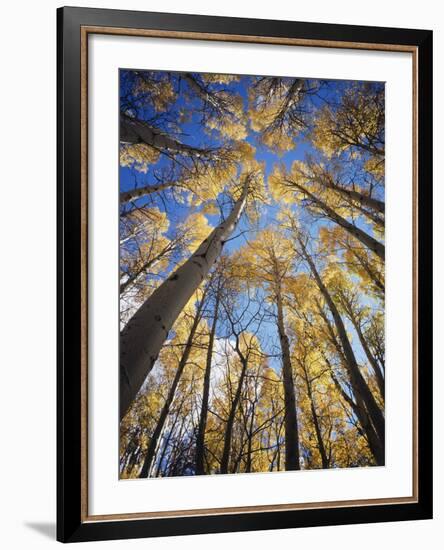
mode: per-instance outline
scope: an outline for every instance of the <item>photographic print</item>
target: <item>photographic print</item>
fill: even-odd
[[[215,74],[123,69],[119,70],[120,104],[119,256],[120,260],[120,440],[119,479],[276,472],[380,466],[385,465],[384,342],[385,87],[383,82],[324,80],[317,78]]]

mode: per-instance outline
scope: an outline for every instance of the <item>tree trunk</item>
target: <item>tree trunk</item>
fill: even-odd
[[[374,223],[383,230],[385,227],[385,223],[384,219],[377,214],[359,204],[359,205],[354,204],[353,206],[355,206],[367,219]]]
[[[180,466],[179,461],[181,454],[180,442],[182,442],[185,423],[185,418],[182,418],[180,424],[177,434],[175,434],[175,439],[169,456],[168,457],[168,464],[166,470],[166,477],[171,477],[176,475]]]
[[[324,359],[330,370],[331,376],[337,388],[344,400],[348,403],[356,417],[360,425],[360,429],[362,433],[366,438],[368,444],[377,464],[382,466],[385,462],[384,444],[381,443],[370,419],[369,414],[359,393],[354,394],[356,401],[344,391],[340,383],[336,378],[334,374],[333,369],[326,355],[322,353]],[[346,364],[346,358],[327,317],[323,313],[318,303],[319,312],[326,324],[332,343],[336,349],[341,360],[341,364],[344,366],[350,380],[350,376]]]
[[[318,443],[318,449],[321,455],[322,467],[324,469],[329,469],[329,461],[323,440],[318,417],[314,401],[314,397],[312,391],[311,384],[305,363],[301,362],[302,367],[304,372],[304,376],[306,384],[308,396],[310,401],[310,405],[312,417],[313,422]]]
[[[239,339],[237,336],[236,341],[236,351],[241,361],[242,367],[234,399],[230,411],[226,426],[224,438],[224,443],[220,467],[220,473],[224,474],[228,473],[229,461],[231,448],[233,427],[238,405],[240,400],[243,384],[245,377],[248,364],[247,358],[241,353],[239,346]]]
[[[385,293],[385,285],[380,279],[378,275],[371,267],[365,259],[359,256],[357,252],[353,250],[353,248],[344,244],[345,247],[349,249],[354,257],[366,272],[377,288],[383,293]]]
[[[248,190],[249,179],[246,177],[242,194],[235,204],[229,217],[217,227],[213,231],[201,244],[194,254],[154,291],[128,322],[122,331],[120,337],[120,418],[123,418],[156,361],[161,348],[170,330],[183,308],[207,275],[221,253],[224,244],[234,230],[244,209]]]
[[[356,417],[362,429],[363,434],[367,440],[368,445],[371,452],[372,453],[377,465],[382,466],[385,464],[385,458],[384,445],[382,445],[370,420],[362,400],[357,395],[357,403],[355,403],[351,397],[345,392],[340,383],[334,375],[330,365],[331,376],[337,388],[344,400],[348,403]]]
[[[127,278],[124,282],[120,284],[119,291],[120,289],[120,294],[123,294],[127,288],[135,283],[139,277],[147,271],[151,267],[152,267],[174,248],[170,242],[161,252],[154,257],[148,260],[134,273]]]
[[[379,391],[383,399],[385,399],[385,383],[384,376],[381,371],[380,367],[376,359],[373,355],[369,347],[365,338],[360,324],[353,310],[351,305],[348,301],[345,296],[341,295],[342,299],[347,310],[348,315],[355,329],[362,347],[372,368],[374,372]]]
[[[330,370],[331,376],[339,392],[346,403],[350,406],[360,425],[360,429],[364,437],[366,437],[369,448],[375,459],[377,465],[384,465],[385,456],[384,453],[384,447],[381,443],[376,433],[370,420],[369,415],[362,400],[358,394],[355,396],[357,403],[344,390],[334,374],[332,366],[327,356],[321,351],[323,357]],[[319,313],[326,325],[327,330],[330,336],[331,342],[336,349],[342,365],[346,365],[346,359],[342,348],[337,339],[329,320],[323,311],[319,303],[317,303]],[[331,458],[331,449],[328,458],[330,464]],[[347,367],[346,372],[348,373]]]
[[[245,473],[250,473],[252,468],[252,454],[253,432],[254,412],[254,408],[253,410],[250,421],[250,428],[247,434],[247,456],[245,468]]]
[[[160,151],[167,151],[174,154],[179,154],[198,157],[204,155],[205,151],[184,144],[170,137],[159,130],[150,126],[145,122],[120,113],[120,140],[122,143],[133,144],[143,143]]]
[[[122,191],[119,196],[120,205],[140,198],[151,194],[156,193],[174,186],[178,183],[173,181],[171,182],[167,182],[160,184],[155,184],[133,189],[128,191]]]
[[[128,462],[127,467],[127,472],[130,476],[135,466],[138,461],[140,454],[140,445],[131,455]]]
[[[330,219],[345,229],[353,236],[359,240],[363,244],[377,255],[383,262],[385,258],[385,246],[374,238],[361,229],[355,226],[347,220],[335,212],[332,208],[301,185],[299,183],[289,180],[288,184],[298,189],[313,201],[326,215]]]
[[[157,423],[149,444],[144,462],[139,478],[143,478],[148,477],[153,460],[156,452],[158,441],[163,430],[171,405],[173,401],[178,384],[189,358],[197,328],[201,319],[203,306],[205,301],[205,294],[199,304],[182,356],[175,374],[173,381],[162,409]]]
[[[276,292],[277,310],[277,325],[282,355],[284,396],[285,412],[285,470],[300,470],[299,439],[294,382],[290,354],[290,349],[288,337],[285,330],[282,299],[280,286],[278,283]]]
[[[190,87],[194,90],[204,103],[206,103],[211,106],[214,110],[222,116],[228,116],[233,113],[231,113],[225,108],[223,106],[219,100],[218,101],[217,95],[212,94],[201,85],[191,73],[185,73],[184,77]]]
[[[160,477],[160,476],[162,469],[162,464],[166,454],[166,452],[169,446],[172,435],[173,432],[177,423],[179,414],[176,414],[175,418],[172,424],[170,429],[169,429],[167,437],[163,443],[163,445],[161,453],[159,458],[157,461],[156,472],[154,476],[152,477]]]
[[[385,214],[385,203],[366,194],[353,190],[341,187],[337,185],[333,182],[328,182],[326,186],[353,200],[365,207],[370,208],[380,214]]]
[[[205,435],[208,413],[209,395],[211,375],[211,370],[214,341],[218,317],[219,299],[220,288],[218,288],[215,302],[213,320],[210,333],[206,361],[206,365],[204,377],[201,412],[199,422],[198,431],[196,439],[196,459],[195,471],[196,475],[201,475],[205,474],[204,462],[205,454]]]
[[[361,373],[358,365],[343,322],[335,303],[331,297],[320,276],[313,261],[307,251],[300,237],[298,238],[304,257],[307,262],[319,288],[332,314],[344,354],[350,379],[355,395],[361,397],[370,417],[382,446],[384,446],[385,438],[385,422],[384,417],[373,395]]]

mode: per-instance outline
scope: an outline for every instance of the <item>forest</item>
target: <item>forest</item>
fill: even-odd
[[[121,69],[119,75],[120,97],[120,179],[119,183],[120,295],[120,335],[119,400],[120,420],[119,479],[382,466],[385,460],[384,239],[385,215],[385,92],[384,83],[267,76],[253,76]]]

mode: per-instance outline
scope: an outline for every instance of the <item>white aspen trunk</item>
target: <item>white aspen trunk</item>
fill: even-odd
[[[318,449],[321,456],[322,466],[323,470],[329,468],[329,461],[323,439],[321,430],[320,421],[318,414],[316,410],[315,399],[313,394],[312,387],[309,374],[306,367],[305,360],[299,362],[303,370],[304,375],[303,377],[306,384],[307,392],[308,397],[310,402],[310,407],[312,418],[313,424],[315,428],[316,437],[318,442]]]
[[[164,429],[165,424],[172,405],[179,382],[189,359],[195,336],[201,318],[205,300],[205,295],[198,307],[182,357],[180,361],[170,388],[163,406],[155,429],[152,435],[148,447],[143,466],[139,475],[140,479],[148,476],[152,468],[154,459],[158,450],[160,441],[160,437]]]
[[[370,265],[366,262],[364,258],[360,257],[358,253],[354,250],[352,246],[343,243],[344,248],[348,248],[351,252],[353,256],[359,264],[363,268],[377,288],[385,294],[385,285],[378,276],[376,272],[371,269]]]
[[[203,386],[202,395],[202,402],[196,439],[195,474],[198,475],[205,475],[205,435],[207,423],[209,400],[212,361],[216,328],[218,320],[219,307],[221,290],[221,283],[219,278],[216,295],[213,318],[209,336]]]
[[[277,324],[282,356],[282,367],[285,409],[284,428],[285,426],[285,470],[300,470],[299,435],[298,423],[296,407],[296,398],[291,360],[289,341],[285,330],[282,299],[280,283],[277,283],[276,301],[277,303]]]
[[[158,256],[155,258],[153,258],[146,262],[137,272],[132,275],[128,276],[126,280],[120,284],[119,289],[120,294],[122,294],[126,291],[128,287],[134,285],[141,278],[143,274],[145,274],[148,269],[155,266],[160,260],[162,256]]]
[[[357,202],[361,205],[372,209],[380,214],[385,214],[385,202],[369,196],[369,195],[350,189],[344,188],[338,185],[331,181],[327,182],[327,187],[328,187],[344,195],[349,197]]]
[[[158,150],[166,150],[173,153],[188,154],[197,157],[202,153],[202,151],[182,143],[162,133],[157,129],[150,126],[144,122],[135,118],[132,118],[124,114],[120,114],[120,141],[123,143],[133,144],[144,143]]]
[[[385,259],[385,246],[374,238],[358,227],[357,227],[341,216],[333,209],[323,201],[317,197],[303,186],[296,182],[289,180],[286,182],[296,188],[312,200],[316,205],[320,207],[327,217],[345,229],[379,257],[383,262]]]
[[[130,234],[120,240],[120,246],[121,246],[132,239],[136,238],[146,227],[148,223],[148,220],[144,222],[139,224],[134,228]]]
[[[381,214],[385,214],[385,204],[384,202],[369,196],[363,193],[358,192],[353,190],[343,189],[336,187],[336,189],[343,194],[350,196],[351,198],[355,200],[362,205],[371,208],[377,212]]]
[[[374,212],[370,209],[355,201],[354,200],[353,206],[359,210],[367,219],[374,223],[378,226],[384,229],[385,227],[385,222],[383,218],[378,214]]]
[[[122,331],[120,337],[120,418],[123,418],[156,361],[161,348],[167,337],[170,330],[183,308],[207,275],[221,253],[224,243],[230,236],[237,225],[245,206],[248,190],[249,179],[246,178],[242,194],[235,204],[229,217],[217,227],[213,231],[201,244],[194,254],[167,279],[155,291],[144,303],[133,316]]]
[[[140,198],[151,194],[156,193],[174,186],[178,182],[167,182],[162,184],[152,185],[146,186],[134,189],[129,191],[121,192],[119,196],[120,203],[123,204]]]
[[[304,244],[301,238],[297,236],[302,252],[302,254],[309,266],[313,276],[331,312],[342,348],[345,359],[350,381],[356,398],[361,398],[373,424],[382,447],[384,446],[385,438],[385,421],[384,416],[371,391],[366,381],[362,375],[341,316],[332,297],[323,282],[311,257],[308,253]]]
[[[146,274],[148,269],[153,268],[157,264],[169,253],[174,249],[174,241],[170,241],[155,257],[149,259],[133,274],[128,276],[127,279],[120,284],[120,294],[122,294],[126,291],[128,287],[133,285],[145,274]]]

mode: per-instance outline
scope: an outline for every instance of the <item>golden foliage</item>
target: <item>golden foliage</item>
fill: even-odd
[[[252,130],[259,133],[261,142],[269,148],[281,153],[288,151],[294,148],[295,136],[305,127],[302,115],[298,115],[298,107],[305,97],[302,88],[302,81],[296,79],[264,78],[257,81],[249,90],[249,101],[250,105],[248,113]]]
[[[226,74],[208,73],[202,73],[201,77],[205,82],[210,84],[214,83],[219,84],[229,84],[233,82],[239,82],[239,77],[235,75]]]
[[[133,92],[136,97],[141,96],[146,96],[151,102],[155,110],[158,112],[166,111],[176,99],[177,95],[171,82],[165,79],[161,80],[156,80],[145,77],[142,74],[137,78]]]
[[[120,146],[120,165],[123,167],[133,168],[139,172],[147,173],[149,165],[155,164],[159,159],[159,151],[143,143],[138,143],[136,144],[126,144]]]
[[[313,144],[329,158],[340,155],[344,151],[354,147],[354,154],[366,152],[376,153],[383,156],[383,146],[379,144],[384,123],[384,105],[379,94],[372,94],[365,88],[356,86],[344,92],[339,108],[333,109],[330,105],[326,105],[318,111],[311,136]],[[377,147],[373,144],[377,142]]]

